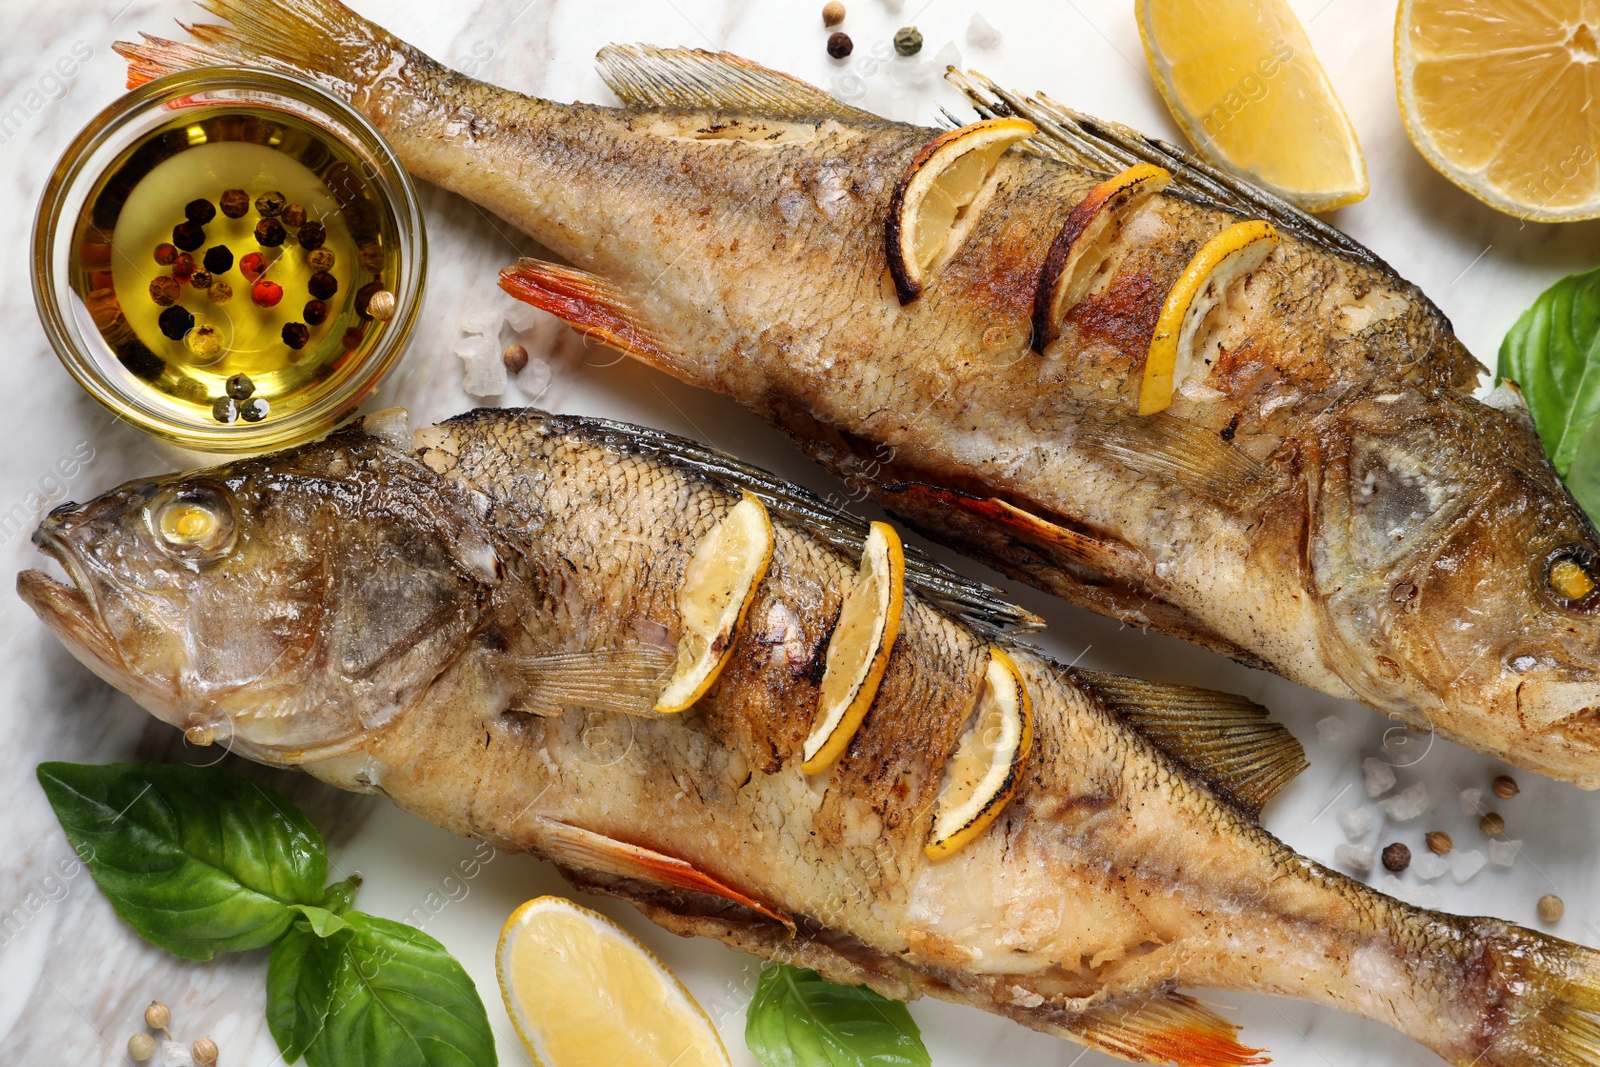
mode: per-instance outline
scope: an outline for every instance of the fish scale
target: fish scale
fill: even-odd
[[[486,409],[408,434],[392,413],[289,452],[135,482],[49,516],[34,539],[72,575],[71,585],[25,571],[18,591],[78,658],[163,720],[269,764],[296,768],[345,789],[382,793],[403,809],[455,832],[550,859],[577,886],[626,898],[667,930],[700,934],[900,998],[926,994],[966,1003],[1130,1059],[1210,1067],[1263,1062],[1232,1025],[1178,987],[1266,992],[1307,999],[1391,1024],[1459,1065],[1600,1064],[1600,954],[1496,919],[1450,917],[1408,906],[1297,855],[1260,828],[1253,814],[1306,763],[1298,742],[1244,698],[1066,668],[996,631],[1014,616],[981,588],[926,565],[908,567],[900,632],[867,718],[826,775],[806,775],[802,750],[818,708],[820,680],[809,665],[823,652],[855,570],[865,526],[791,485],[671,435],[578,417]],[[716,686],[682,714],[653,714],[655,694],[682,627],[677,598],[695,548],[749,491],[772,514],[774,553]],[[1005,810],[969,843],[937,862],[925,853],[939,787],[997,643],[1010,654],[1033,705],[1034,741]],[[166,506],[205,507],[216,541],[172,543],[160,518]],[[802,655],[774,657],[763,619],[784,616]],[[206,667],[195,670],[190,632],[197,625],[213,636]],[[247,611],[217,588],[252,588]],[[955,616],[956,605],[990,620],[982,629]]]

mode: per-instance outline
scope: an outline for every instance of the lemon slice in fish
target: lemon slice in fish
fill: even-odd
[[[955,752],[946,764],[937,801],[933,830],[924,852],[931,859],[941,859],[956,852],[978,837],[1003,809],[1014,793],[1031,746],[1033,732],[1031,699],[1013,660],[1001,649],[992,647],[983,688]]]
[[[701,541],[686,568],[679,596],[680,615],[683,628],[672,676],[656,700],[656,713],[677,713],[691,707],[715,682],[731,651],[734,636],[768,567],[773,549],[773,529],[764,503],[748,491]]]
[[[1173,116],[1191,142],[1206,158],[1243,176],[1307,210],[1322,211],[1363,199],[1369,191],[1366,165],[1352,125],[1293,10],[1285,0],[1135,0],[1136,17],[1151,73]]]
[[[1166,409],[1171,404],[1175,390],[1195,371],[1193,349],[1197,333],[1209,312],[1223,300],[1229,286],[1237,279],[1255,270],[1279,243],[1277,231],[1269,222],[1257,220],[1235,224],[1215,236],[1197,252],[1165,299],[1151,342],[1144,369],[1139,400],[1139,414],[1149,415]]]
[[[883,678],[898,632],[903,603],[905,565],[903,547],[897,532],[886,523],[873,522],[864,546],[857,580],[845,597],[827,651],[816,719],[804,746],[804,773],[815,774],[825,770],[841,755],[860,726]]]
[[[730,1060],[717,1031],[689,992],[654,955],[608,918],[561,897],[543,896],[526,902],[514,912],[503,927],[496,954],[497,973],[506,1008],[528,1052],[540,1067],[728,1067]]]
[[[906,305],[922,291],[925,275],[940,259],[952,257],[977,216],[964,210],[970,207],[1005,150],[1038,130],[1031,122],[1016,118],[999,118],[974,123],[940,135],[917,152],[897,184],[890,201],[887,228],[887,263],[901,303]]]

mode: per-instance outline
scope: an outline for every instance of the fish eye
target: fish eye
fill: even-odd
[[[212,483],[192,483],[163,492],[153,500],[147,513],[149,525],[159,545],[170,554],[180,559],[211,562],[227,554],[233,547],[235,533],[233,502],[225,489]]]
[[[1581,544],[1569,544],[1552,553],[1545,569],[1545,584],[1563,606],[1578,609],[1590,609],[1600,602],[1600,579],[1597,575],[1596,552]]]

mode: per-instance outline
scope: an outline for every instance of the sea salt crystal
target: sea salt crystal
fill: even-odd
[[[194,1063],[189,1047],[183,1043],[169,1040],[161,1043],[156,1060],[162,1067],[193,1067]]]
[[[1443,903],[1442,893],[1433,885],[1423,885],[1415,888],[1403,898],[1416,907],[1433,910],[1440,908]]]
[[[1375,821],[1372,811],[1366,808],[1355,808],[1340,811],[1337,818],[1347,838],[1353,841],[1366,836],[1372,829]]]
[[[1400,793],[1379,802],[1379,808],[1394,822],[1406,822],[1421,815],[1430,808],[1426,783],[1418,782]]]
[[[1449,871],[1450,866],[1446,859],[1431,852],[1422,852],[1413,856],[1410,868],[1420,880],[1432,881],[1442,876]]]
[[[1470,816],[1478,816],[1483,814],[1485,810],[1482,806],[1483,789],[1475,787],[1459,790],[1458,801],[1462,812]]]
[[[551,368],[546,361],[538,357],[530,357],[528,364],[516,379],[516,384],[523,394],[531,400],[539,397],[548,389],[552,379]]]
[[[980,14],[974,14],[967,30],[967,41],[976,48],[985,49],[992,48],[1000,44],[1002,37],[1001,33]]]
[[[1369,797],[1376,798],[1391,790],[1397,782],[1392,766],[1374,757],[1368,757],[1362,761],[1362,768],[1366,793]]]
[[[1487,861],[1483,853],[1477,850],[1464,851],[1458,850],[1452,852],[1447,859],[1454,879],[1457,883],[1465,883],[1477,874],[1485,865]]]
[[[1500,867],[1509,868],[1513,866],[1521,848],[1522,840],[1492,839],[1487,846],[1487,858],[1489,863]]]
[[[947,67],[961,68],[961,56],[954,43],[950,42],[945,45],[935,56],[933,61],[935,69],[942,74]]]
[[[890,65],[891,78],[904,89],[921,89],[933,84],[937,71],[935,64],[912,57],[903,57]]]
[[[467,311],[460,320],[460,329],[463,334],[479,336],[488,335],[495,338],[504,319],[503,309],[499,307],[480,305]]]
[[[504,308],[504,320],[514,332],[519,334],[529,331],[542,321],[545,313],[533,306],[518,300],[511,300]]]
[[[1334,850],[1334,858],[1336,863],[1362,873],[1370,872],[1373,868],[1374,860],[1374,850],[1371,844],[1347,844],[1337,845]]]
[[[505,393],[507,374],[497,339],[489,337],[470,337],[457,345],[453,351],[464,363],[463,389],[470,395],[482,397],[495,397]]]
[[[1318,721],[1317,726],[1319,744],[1328,745],[1340,743],[1347,735],[1349,726],[1338,716],[1328,716]]]
[[[1374,887],[1387,895],[1399,897],[1403,896],[1405,892],[1405,885],[1397,876],[1391,873],[1385,873]]]

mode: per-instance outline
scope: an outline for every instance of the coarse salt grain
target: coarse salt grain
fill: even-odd
[[[1001,33],[980,14],[974,14],[968,27],[966,36],[969,43],[977,48],[985,49],[995,47],[1001,43],[1002,37]]]
[[[507,381],[507,374],[498,341],[488,337],[470,337],[453,348],[453,353],[464,361],[464,373],[463,388],[468,394],[483,397],[494,397],[504,393]]]
[[[1476,875],[1486,865],[1487,860],[1483,853],[1477,850],[1456,850],[1446,859],[1450,867],[1452,876],[1457,883],[1465,883]]]
[[[1354,840],[1364,837],[1372,830],[1375,821],[1374,816],[1370,809],[1364,808],[1356,808],[1340,811],[1337,818],[1347,838]]]
[[[1521,840],[1509,839],[1496,839],[1489,841],[1487,847],[1487,858],[1489,863],[1499,867],[1508,868],[1513,866],[1521,849]]]
[[[1377,757],[1368,757],[1361,762],[1365,789],[1368,796],[1374,798],[1381,796],[1393,788],[1396,783],[1396,779],[1392,766]]]
[[[1465,814],[1472,816],[1479,816],[1485,810],[1482,806],[1483,788],[1472,787],[1460,790],[1458,800],[1461,810]]]
[[[1336,716],[1329,716],[1318,720],[1317,727],[1319,744],[1327,745],[1340,743],[1347,735],[1348,731],[1347,724],[1340,718]]]
[[[1394,822],[1404,822],[1416,818],[1426,812],[1429,807],[1428,791],[1425,783],[1419,782],[1399,793],[1378,803],[1378,807]]]
[[[1334,848],[1334,858],[1336,863],[1362,873],[1370,872],[1374,865],[1374,850],[1372,845],[1347,843],[1338,845]]]
[[[1431,881],[1443,876],[1450,870],[1449,862],[1445,858],[1429,852],[1422,852],[1414,856],[1411,868],[1420,880]]]

